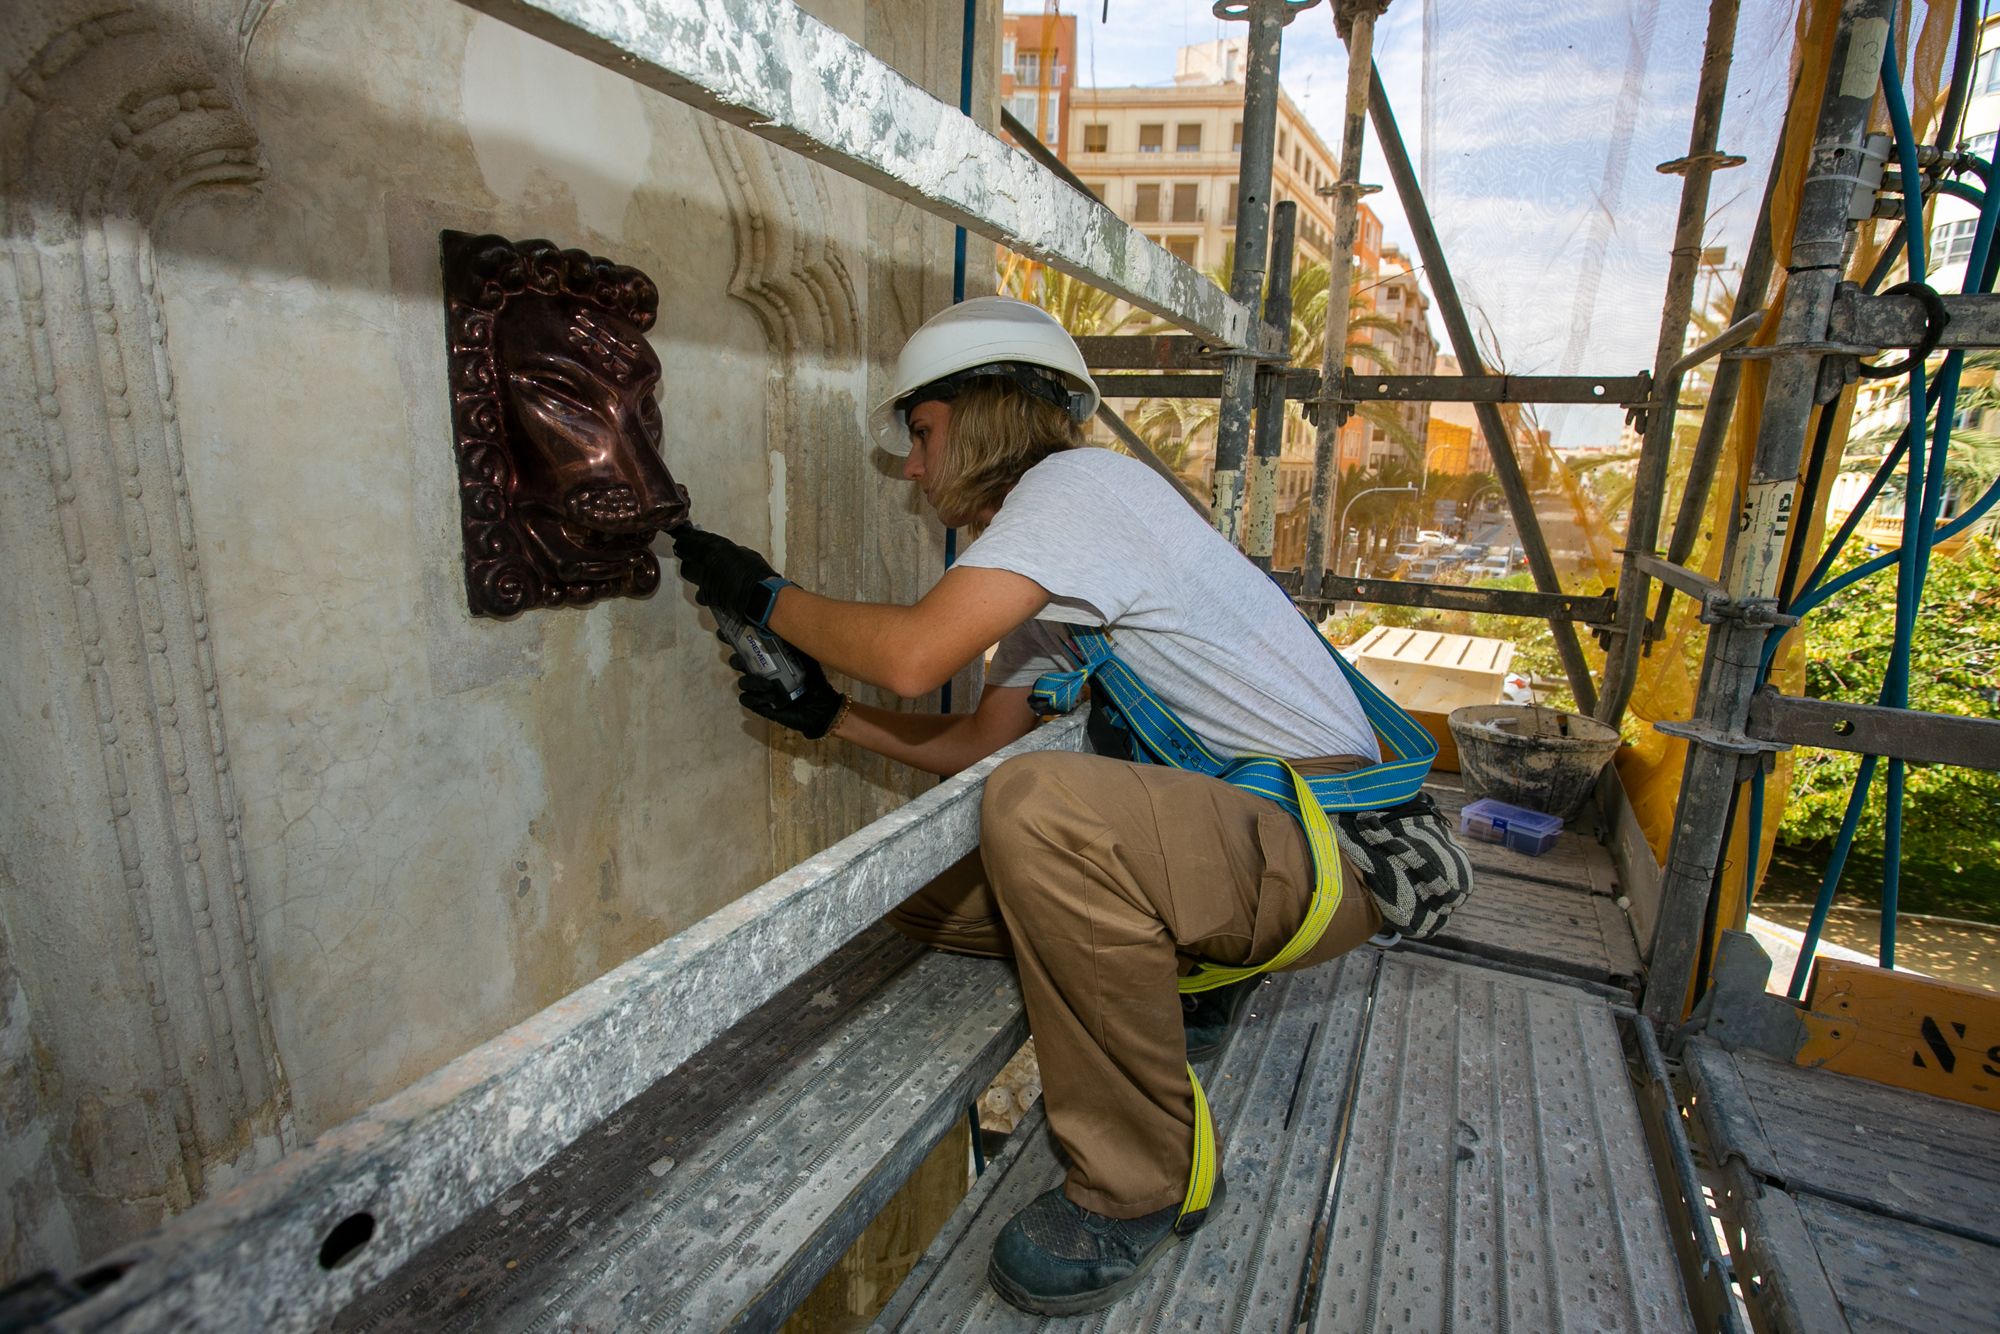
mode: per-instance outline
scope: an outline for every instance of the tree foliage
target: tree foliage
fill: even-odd
[[[1933,712],[1990,718],[2000,716],[2000,551],[1991,539],[1978,539],[1954,555],[1933,554],[1919,618],[1910,671],[1910,707]],[[1908,769],[1903,820],[1905,907],[1962,912],[2000,908],[2000,773],[1939,765],[1911,765]],[[1806,694],[1814,698],[1873,704],[1887,672],[1894,621],[1894,575],[1885,570],[1808,615]],[[1835,839],[1861,758],[1837,751],[1801,750],[1797,756],[1793,789],[1780,829],[1780,839],[1795,848],[1822,849]],[[1885,828],[1884,785],[1880,766],[1858,829],[1854,854],[1864,867],[1879,859]]]

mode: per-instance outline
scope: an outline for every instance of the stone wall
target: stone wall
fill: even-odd
[[[907,798],[912,777],[769,730],[734,707],[719,646],[674,579],[650,599],[474,622],[464,596],[435,243],[440,228],[547,237],[641,267],[659,283],[667,459],[704,525],[764,547],[793,578],[834,595],[913,598],[941,569],[942,536],[863,439],[864,410],[907,330],[950,297],[952,229],[447,0],[43,0],[0,16],[0,205],[0,891],[0,1282],[36,1265],[71,1266],[310,1138]],[[961,61],[960,7],[907,0],[821,0],[808,7],[955,104]]]

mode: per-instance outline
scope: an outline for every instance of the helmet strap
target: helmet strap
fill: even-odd
[[[1079,420],[1077,413],[1081,396],[1075,393],[1057,376],[1036,366],[1018,362],[995,362],[968,368],[923,385],[897,400],[895,407],[906,416],[921,403],[933,401],[949,402],[955,399],[972,380],[983,378],[999,378],[1009,381],[1030,395],[1061,409],[1074,420]]]

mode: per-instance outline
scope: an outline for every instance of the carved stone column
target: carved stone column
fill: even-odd
[[[777,358],[768,387],[773,494],[783,502],[773,556],[787,573],[811,589],[836,597],[912,602],[934,583],[943,569],[943,533],[867,436],[867,414],[909,332],[951,300],[953,228],[914,207],[813,166],[809,161],[719,122],[703,119],[701,131],[737,227],[731,294],[755,311]],[[900,765],[773,731],[773,870],[792,865],[915,795],[930,781]],[[956,104],[963,54],[963,11],[918,0],[877,0],[855,11],[819,12],[942,99]],[[992,102],[998,6],[985,2],[977,24],[975,97]],[[968,293],[991,292],[992,246],[972,239]],[[978,676],[973,670],[954,682],[954,709],[970,708]],[[863,687],[857,695],[871,703],[896,705],[894,698]],[[867,237],[866,246],[836,244],[831,237]]]
[[[162,313],[148,234],[155,221],[191,190],[244,187],[258,179],[255,137],[189,34],[172,30],[157,11],[50,3],[6,21],[0,147],[5,254],[0,260],[0,530],[0,695],[0,917],[14,978],[0,978],[0,1089],[34,1089],[34,1099],[0,1096],[0,1139],[39,1147],[34,1158],[0,1157],[1,1230],[18,1239],[5,1264],[73,1263],[64,1236],[85,1256],[151,1225],[240,1169],[277,1156],[289,1135],[287,1086],[276,1055],[244,883],[244,860]]]

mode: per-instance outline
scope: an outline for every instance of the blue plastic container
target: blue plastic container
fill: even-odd
[[[1503,843],[1512,850],[1531,856],[1538,856],[1554,844],[1564,827],[1564,821],[1559,817],[1506,803],[1493,798],[1483,798],[1467,804],[1461,811],[1460,830],[1464,836],[1488,842]]]

